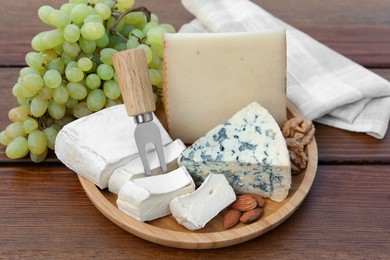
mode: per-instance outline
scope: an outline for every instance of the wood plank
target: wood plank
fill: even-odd
[[[255,0],[255,2],[276,16],[307,33],[316,39],[364,66],[373,67],[388,67],[390,63],[390,51],[388,47],[390,40],[390,17],[388,13],[390,2],[386,0],[375,0],[371,1],[357,0],[346,0],[342,1],[334,0],[325,1],[315,0],[311,1],[303,0],[287,0],[282,3],[271,0]],[[4,26],[0,26],[0,66],[21,66],[25,64],[24,59],[25,54],[31,50],[30,42],[34,35],[44,30],[51,28],[40,21],[36,13],[40,5],[49,4],[57,8],[67,1],[63,0],[50,1],[38,0],[32,1],[15,0],[2,2],[1,9],[0,23]],[[164,1],[163,5],[157,0],[137,1],[137,5],[144,5],[159,16],[160,21],[174,25],[178,29],[184,23],[188,22],[194,17],[184,9],[179,0]]]
[[[385,259],[390,253],[390,236],[388,232],[390,228],[388,194],[390,168],[386,166],[320,166],[314,184],[305,201],[289,219],[273,230],[248,242],[231,247],[211,250],[184,250],[155,245],[126,232],[108,220],[94,207],[85,194],[75,174],[63,167],[36,166],[30,169],[15,167],[1,167],[0,172],[0,196],[2,203],[0,210],[0,227],[1,233],[0,254],[2,258],[26,257],[65,258],[75,259],[97,257],[103,259],[108,258],[113,259],[118,257],[147,258],[158,256],[164,259],[187,259],[213,257],[228,257],[233,255],[241,258],[248,257],[252,259],[261,257],[299,259],[309,257],[314,259],[321,258],[366,258]]]

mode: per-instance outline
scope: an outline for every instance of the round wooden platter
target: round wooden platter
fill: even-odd
[[[91,182],[80,175],[79,178],[80,182],[87,195],[100,212],[114,223],[132,234],[149,241],[159,244],[171,247],[190,249],[205,249],[226,247],[247,241],[259,236],[271,230],[276,227],[288,218],[299,206],[303,202],[311,187],[316,174],[318,156],[316,140],[314,138],[311,143],[307,146],[309,160],[305,172],[292,176],[292,185],[288,197],[283,201],[278,203],[267,199],[262,217],[257,221],[251,224],[247,225],[240,223],[234,227],[227,230],[223,228],[223,216],[226,210],[223,211],[209,222],[203,229],[195,231],[190,231],[179,224],[176,221],[171,215],[152,221],[143,223],[125,214],[117,208],[116,203],[117,195],[111,193],[106,189],[102,190],[97,187]],[[288,106],[294,116],[297,114],[292,107]]]

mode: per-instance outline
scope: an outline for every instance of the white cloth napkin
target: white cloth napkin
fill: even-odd
[[[287,96],[308,119],[346,130],[358,132],[364,132],[376,138],[381,139],[385,136],[389,124],[390,114],[390,83],[386,80],[374,73],[334,51],[302,32],[278,19],[257,5],[248,0],[181,0],[184,7],[197,18],[182,27],[178,32],[232,32],[255,31],[282,26],[286,28],[287,46]]]

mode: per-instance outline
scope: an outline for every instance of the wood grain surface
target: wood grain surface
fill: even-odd
[[[26,159],[9,161],[4,155],[4,146],[0,147],[0,259],[203,259],[207,258],[228,259],[390,259],[390,133],[382,140],[377,140],[364,134],[348,132],[316,123],[319,164],[315,181],[306,199],[294,214],[275,229],[261,236],[241,244],[221,249],[189,250],[166,247],[149,242],[130,234],[113,223],[99,212],[86,195],[75,173],[64,167],[52,153],[44,163],[35,164]],[[286,0],[282,1],[266,0],[253,0],[268,11],[349,58],[372,70],[385,78],[390,80],[390,0],[364,0]],[[0,130],[8,124],[7,111],[17,104],[10,90],[17,80],[19,69],[25,65],[24,55],[31,50],[30,41],[35,34],[50,28],[38,20],[37,10],[43,3],[58,7],[66,0],[14,0],[1,2],[0,10]],[[145,6],[158,15],[161,21],[172,24],[178,29],[183,24],[192,20],[193,16],[184,9],[179,0],[137,0],[137,6]]]

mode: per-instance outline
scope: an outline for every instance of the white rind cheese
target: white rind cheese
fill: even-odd
[[[171,214],[169,207],[169,202],[175,197],[189,193],[195,190],[195,185],[191,177],[184,166],[173,171],[165,174],[164,174],[147,177],[128,181],[121,189],[118,194],[117,205],[119,209],[128,215],[140,221],[148,221]]]
[[[270,111],[280,126],[287,120],[286,105],[286,49],[285,30],[281,29],[258,32],[219,33],[181,33],[164,35],[164,102],[169,132],[174,139],[178,138],[187,144],[191,144],[215,126],[225,121],[233,114],[251,102],[257,102]]]
[[[67,166],[78,174],[88,179],[102,189],[107,188],[108,184],[108,180],[113,170],[133,159],[138,158],[138,151],[134,137],[134,132],[136,125],[133,118],[127,115],[124,105],[117,105],[97,112],[74,121],[64,126],[57,136],[55,144],[55,151],[57,158]],[[163,145],[173,141],[155,116],[153,121],[159,126],[162,137]]]
[[[133,179],[147,177],[144,170],[140,157],[137,158],[114,170],[112,174],[109,179],[108,185],[108,189],[111,193],[118,194],[119,191],[126,182]],[[164,151],[165,160],[167,163],[168,172],[178,168],[177,159],[181,153],[186,147],[184,143],[178,139],[162,147]],[[154,150],[147,153],[148,160],[150,167],[151,171],[151,175],[157,175],[162,173],[162,170],[160,166],[160,162],[157,155],[156,150]]]
[[[223,124],[218,125],[184,151],[178,159],[179,165],[185,166],[196,182],[201,182],[205,180],[209,173],[217,173],[224,174],[236,193],[253,193],[279,202],[287,197],[291,184],[291,169],[288,149],[284,138],[278,125],[268,111],[257,103],[253,102],[237,113]]]
[[[178,223],[190,230],[196,230],[202,228],[221,211],[237,199],[234,191],[227,181],[224,175],[218,174],[209,174],[200,187],[195,191],[189,194],[176,197],[170,203],[170,208],[173,216],[174,216]]]

